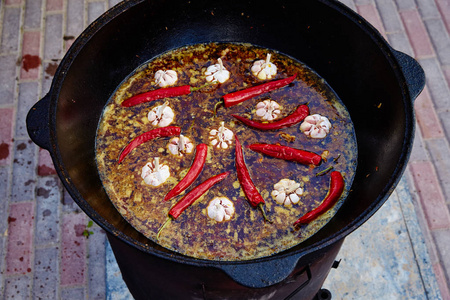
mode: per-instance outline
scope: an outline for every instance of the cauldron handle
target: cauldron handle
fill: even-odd
[[[27,115],[26,121],[27,129],[29,135],[33,142],[42,148],[49,150],[50,148],[50,126],[49,121],[50,97],[48,93],[32,107],[29,111]]]
[[[404,53],[399,51],[393,50],[394,55],[399,63],[402,72],[406,80],[410,96],[412,100],[415,100],[419,94],[420,94],[424,87],[426,82],[425,75],[424,71],[420,65],[415,59]]]
[[[280,282],[287,278],[293,271],[299,259],[303,255],[294,255],[277,259],[269,260],[263,260],[257,263],[245,264],[247,263],[229,265],[225,264],[220,268],[237,282],[245,286],[256,288],[263,288]]]

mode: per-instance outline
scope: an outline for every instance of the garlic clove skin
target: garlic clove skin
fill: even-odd
[[[155,186],[155,187],[160,185],[164,183],[170,176],[170,171],[168,166],[167,165],[163,165],[159,163],[159,157],[155,157],[153,161],[152,162],[148,162],[142,169],[141,176],[144,181],[147,185]]]
[[[261,80],[265,80],[272,79],[277,73],[277,69],[276,65],[271,62],[270,63],[271,54],[267,54],[267,56],[266,60],[261,60],[255,61],[251,68],[251,71],[254,76]]]
[[[300,126],[300,130],[306,135],[312,138],[321,139],[326,137],[330,131],[332,126],[330,122],[326,117],[319,114],[314,114],[306,117]]]
[[[156,85],[157,85],[162,88],[175,84],[178,78],[176,72],[172,70],[162,71],[164,70],[158,70],[155,74],[155,79]]]
[[[281,113],[280,106],[277,102],[269,99],[258,103],[256,106],[256,115],[260,117],[265,120],[271,121],[277,118],[280,113]]]
[[[211,200],[207,207],[207,213],[208,217],[218,222],[220,222],[229,221],[233,216],[235,212],[234,203],[227,198],[225,197],[215,197],[215,198]]]
[[[189,138],[184,136],[180,134],[180,137],[175,137],[171,139],[168,145],[168,149],[170,153],[177,156],[182,157],[184,156],[184,154],[192,153],[194,147],[192,143]]]
[[[224,122],[221,122],[221,127],[220,125],[219,129],[214,129],[210,130],[210,134],[209,138],[210,140],[210,144],[213,146],[217,146],[217,148],[226,149],[231,145],[234,134],[232,131],[224,126]]]
[[[300,183],[298,183],[293,180],[286,179],[282,179],[274,185],[274,190],[270,193],[277,203],[285,206],[289,206],[295,204],[297,204],[300,200],[300,198],[303,194],[303,190],[300,186]]]
[[[168,104],[170,103],[166,102],[162,105],[160,105],[155,107],[149,112],[147,117],[153,126],[161,127],[165,127],[169,125],[173,122],[175,114]]]
[[[208,67],[205,73],[206,79],[209,82],[216,82],[223,83],[227,81],[230,77],[230,72],[224,68],[222,61],[219,57],[218,62],[218,64],[215,64]]]

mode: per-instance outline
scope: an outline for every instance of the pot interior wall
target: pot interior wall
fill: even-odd
[[[291,1],[271,3],[270,9],[256,1],[242,1],[238,3],[221,1],[146,1],[135,6],[133,2],[124,3],[106,14],[89,28],[75,43],[62,63],[52,88],[52,100],[57,103],[55,117],[58,168],[68,180],[67,186],[75,200],[87,212],[113,233],[152,251],[159,248],[136,231],[122,218],[112,205],[104,191],[96,169],[94,153],[96,128],[104,105],[121,81],[138,66],[160,53],[183,45],[214,41],[247,42],[274,49],[294,57],[305,63],[325,79],[338,94],[349,110],[356,129],[359,157],[357,172],[350,195],[338,213],[328,225],[315,236],[293,250],[297,250],[342,232],[352,221],[370,216],[384,201],[406,162],[412,133],[411,106],[401,87],[392,60],[388,56],[389,48],[371,35],[368,29],[338,4],[319,1]]]

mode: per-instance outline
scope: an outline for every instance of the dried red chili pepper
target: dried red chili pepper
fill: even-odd
[[[265,203],[264,199],[262,197],[256,188],[251,178],[248,170],[245,163],[243,153],[242,147],[236,135],[235,138],[236,143],[235,158],[235,162],[238,179],[245,194],[247,199],[253,208],[259,207],[261,209],[263,216],[266,221],[271,222],[267,217],[263,207]]]
[[[312,152],[307,151],[285,146],[274,144],[253,144],[248,146],[248,148],[254,151],[274,157],[286,160],[293,161],[306,165],[312,164],[316,166],[320,164],[322,160],[321,156]]]
[[[330,174],[331,178],[330,183],[330,187],[326,197],[318,207],[312,210],[301,217],[293,224],[295,226],[299,224],[307,224],[312,221],[331,208],[338,200],[342,194],[344,189],[345,183],[341,173],[337,171],[334,171]]]
[[[183,211],[191,205],[201,196],[205,193],[214,185],[221,181],[230,174],[229,172],[225,172],[214,176],[208,179],[194,188],[188,193],[170,209],[169,214],[168,212],[169,217],[161,227],[158,231],[157,236],[157,240],[161,232],[164,228],[172,219],[176,219],[180,216]]]
[[[293,113],[286,117],[277,121],[269,123],[265,123],[251,120],[244,117],[238,115],[232,114],[232,116],[240,121],[246,125],[252,127],[256,129],[265,130],[275,130],[287,127],[289,127],[302,121],[309,115],[309,109],[307,105],[300,105]]]
[[[125,100],[121,104],[121,106],[126,107],[130,107],[147,102],[170,97],[174,97],[184,95],[190,94],[193,88],[189,85],[182,85],[184,86],[169,87],[165,88],[161,88],[147,92],[135,95]]]
[[[138,136],[131,141],[122,151],[119,157],[118,161],[119,165],[125,157],[135,148],[143,143],[156,138],[163,137],[167,137],[179,135],[181,131],[180,127],[172,126],[163,127],[154,129],[146,132]]]
[[[272,91],[287,85],[292,82],[297,77],[295,73],[293,76],[283,79],[272,81],[259,85],[248,88],[243,90],[230,93],[223,96],[224,104],[227,108],[267,92]]]
[[[167,201],[174,197],[178,195],[182,192],[194,182],[200,174],[206,160],[208,146],[204,143],[196,145],[196,153],[191,167],[188,172],[180,182],[165,196],[164,200]]]

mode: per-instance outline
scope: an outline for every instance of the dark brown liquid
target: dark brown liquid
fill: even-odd
[[[168,217],[168,211],[184,194],[167,202],[163,201],[164,196],[185,176],[193,161],[194,151],[180,158],[169,153],[167,146],[169,138],[156,139],[138,146],[118,165],[117,160],[123,148],[135,137],[154,128],[147,119],[148,111],[166,101],[176,114],[172,126],[180,126],[182,133],[193,141],[195,147],[199,142],[208,144],[208,158],[200,176],[186,192],[212,176],[229,170],[230,176],[213,187],[202,197],[164,228],[157,242],[165,247],[189,256],[217,260],[242,260],[271,255],[298,244],[316,232],[332,217],[343,200],[351,184],[356,167],[356,140],[350,117],[342,103],[327,84],[318,75],[296,60],[273,51],[246,44],[212,44],[183,47],[162,55],[143,66],[123,82],[106,106],[97,134],[97,164],[105,188],[112,202],[128,222],[150,239],[155,241],[158,230]],[[310,139],[299,130],[300,123],[291,127],[273,131],[262,131],[249,128],[233,118],[230,114],[236,114],[259,120],[255,115],[256,103],[270,98],[282,106],[278,119],[289,115],[301,104],[308,104],[311,114],[320,114],[327,117],[332,125],[331,131],[325,139]],[[188,84],[196,88],[205,84],[204,72],[209,65],[217,63],[219,57],[223,60],[224,66],[231,74],[231,79],[222,84],[214,84],[187,95],[155,101],[127,108],[119,106],[122,101],[134,95],[158,88],[154,83],[154,75],[157,70],[176,70],[178,75],[176,86]],[[263,83],[250,73],[253,61],[266,58],[267,52],[272,54],[271,61],[279,68],[274,80],[288,77],[297,74],[296,80],[287,86],[251,99],[229,108],[220,107],[214,117],[214,107],[225,94]],[[252,180],[265,201],[264,209],[273,223],[265,222],[260,211],[249,204],[238,181],[235,166],[235,141],[226,149],[219,149],[210,145],[210,130],[220,128],[221,122],[237,136],[243,146],[245,160]],[[318,206],[327,193],[329,185],[329,173],[319,177],[315,175],[331,166],[343,174],[346,182],[346,191],[334,208],[299,231],[294,230],[292,224],[308,211]],[[280,144],[321,154],[328,151],[327,160],[317,167],[307,166],[261,155],[246,148],[253,143]],[[279,205],[271,196],[274,184],[285,177],[300,183],[305,192],[299,203],[291,206]],[[159,157],[162,164],[170,166],[171,178],[157,188],[146,185],[140,175],[143,166],[155,157]],[[219,223],[207,217],[206,206],[216,196],[225,196],[233,201],[236,211],[231,221]]]

